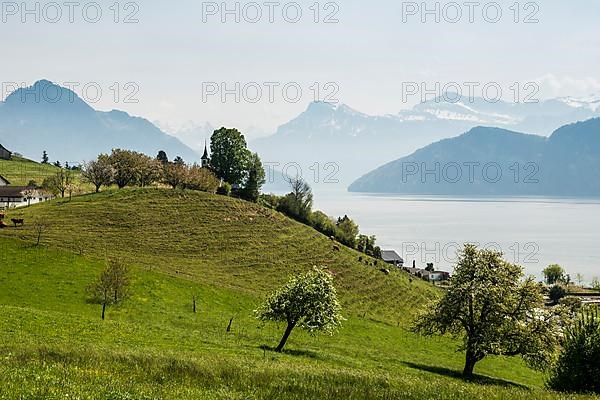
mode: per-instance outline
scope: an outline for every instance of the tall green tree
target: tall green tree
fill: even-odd
[[[558,264],[553,264],[542,270],[547,284],[552,285],[565,280],[566,271]]]
[[[450,333],[463,338],[463,343],[460,349],[466,353],[463,376],[472,377],[475,364],[489,355],[515,356],[520,355],[534,367],[546,367],[556,352],[558,332],[557,322],[554,315],[544,313],[544,305],[540,286],[531,278],[521,280],[524,276],[522,268],[503,260],[502,253],[490,250],[481,250],[473,245],[466,245],[460,254],[449,288],[441,299],[430,307],[417,321],[414,327],[415,331],[427,335]]]
[[[249,165],[251,158],[251,153],[247,148],[247,144],[243,135],[236,129],[228,129],[224,127],[215,131],[211,137],[211,157],[210,164],[217,177],[233,185],[240,185],[244,183],[248,176]]]
[[[49,162],[49,158],[46,150],[44,150],[42,156],[42,164],[48,164]]]
[[[352,248],[355,248],[357,243],[357,237],[359,233],[359,228],[357,224],[351,219],[346,215],[342,218],[338,218],[337,225],[337,239],[343,244]]]
[[[328,272],[315,267],[313,271],[293,277],[287,284],[271,295],[255,313],[259,320],[281,322],[287,324],[285,332],[276,349],[277,353],[282,351],[294,328],[299,326],[313,335],[319,331],[331,334],[342,324],[341,308],[333,282],[333,276]]]
[[[261,189],[265,182],[265,171],[258,153],[252,153],[249,158],[248,163],[248,175],[242,191],[242,197],[249,201],[256,202],[259,198]]]
[[[162,165],[166,165],[169,161],[168,157],[166,152],[162,150],[161,149],[158,153],[156,158]]]

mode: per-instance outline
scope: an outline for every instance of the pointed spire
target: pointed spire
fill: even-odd
[[[204,153],[202,157],[202,160],[208,160],[209,158],[207,147],[207,142],[205,138],[205,144]]]
[[[202,168],[208,168],[210,163],[210,158],[208,152],[206,138],[205,141],[205,146],[204,153],[201,159],[201,164]]]

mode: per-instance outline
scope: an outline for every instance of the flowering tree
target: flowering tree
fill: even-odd
[[[259,309],[255,311],[257,318],[263,321],[283,322],[287,324],[285,332],[276,350],[278,352],[282,351],[293,329],[299,326],[314,335],[318,330],[332,335],[340,325],[344,318],[340,315],[341,309],[333,282],[333,277],[330,273],[316,267],[312,271],[291,278],[288,283],[271,295]]]
[[[471,378],[476,363],[489,355],[515,356],[520,355],[534,367],[547,367],[555,354],[558,343],[560,315],[556,313],[545,312],[540,285],[534,282],[533,278],[523,279],[523,271],[521,267],[503,260],[501,253],[489,250],[481,250],[473,245],[466,245],[462,251],[448,290],[438,302],[430,307],[428,312],[421,316],[414,327],[415,331],[428,335],[449,333],[463,338],[463,344],[460,349],[466,352],[466,357],[463,375]]]

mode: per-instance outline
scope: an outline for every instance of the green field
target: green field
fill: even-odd
[[[41,185],[44,179],[54,174],[59,169],[52,165],[38,163],[24,158],[16,157],[11,160],[0,160],[0,175],[4,177],[10,181],[11,185],[20,186],[26,186],[32,179],[39,185]]]
[[[346,248],[335,253],[328,238],[271,210],[237,200],[202,193],[152,189],[133,189],[76,197],[71,202],[58,200],[9,213],[8,218],[25,217],[25,227],[0,230],[0,398],[38,399],[61,398],[136,399],[467,399],[582,399],[587,397],[562,395],[543,390],[544,376],[525,367],[521,360],[496,357],[485,360],[475,368],[479,378],[470,383],[459,378],[464,356],[455,352],[457,341],[446,337],[423,338],[408,332],[415,314],[440,294],[436,288],[398,271],[386,276],[375,266],[358,261],[359,254]],[[276,345],[284,327],[255,321],[251,313],[270,291],[286,281],[289,274],[306,270],[317,264],[332,270],[347,320],[337,335],[312,337],[296,329],[283,355],[268,350]],[[107,257],[119,257],[133,269],[132,296],[121,305],[108,309],[106,322],[100,320],[100,306],[88,303],[85,288],[101,270]],[[34,223],[43,220],[51,225],[42,237],[42,246],[34,247]],[[198,313],[192,313],[192,296],[198,299]],[[233,316],[233,330],[228,334],[225,327]]]

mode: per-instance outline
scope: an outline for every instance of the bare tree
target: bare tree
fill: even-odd
[[[52,176],[44,180],[43,184],[43,188],[47,190],[56,195],[60,194],[63,199],[65,197],[65,193],[71,184],[72,182],[72,174],[71,170],[62,168]]]
[[[49,225],[47,221],[42,219],[35,222],[33,226],[34,232],[35,232],[36,246],[39,246],[43,235],[48,229]]]
[[[99,277],[88,287],[88,291],[93,301],[102,304],[102,319],[104,320],[107,306],[120,303],[126,298],[129,292],[130,281],[129,274],[129,269],[122,263],[119,260],[111,259],[106,267],[101,273]]]

